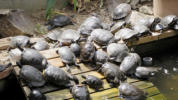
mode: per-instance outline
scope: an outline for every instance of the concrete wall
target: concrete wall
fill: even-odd
[[[46,4],[46,0],[0,0],[0,9],[18,9],[16,8],[27,10],[25,11],[32,12],[37,11],[43,8],[45,8]],[[56,6],[58,8],[60,8],[64,6],[64,2],[68,1],[66,0],[55,0],[57,1]]]

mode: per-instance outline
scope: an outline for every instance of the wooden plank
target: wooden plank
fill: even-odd
[[[50,59],[55,58],[60,56],[56,53],[56,50],[59,48],[53,48],[55,49],[43,50],[45,51],[40,51],[41,54],[48,59]]]
[[[153,96],[146,99],[147,100],[167,100],[167,99],[163,94],[159,94],[154,96]]]
[[[8,48],[9,46],[10,41],[9,37],[5,38],[0,39],[0,50],[4,50]]]
[[[158,36],[159,41],[161,39],[172,37],[178,35],[178,31],[171,30],[167,30],[169,31],[166,31]]]

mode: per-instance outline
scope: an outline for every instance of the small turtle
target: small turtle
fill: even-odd
[[[82,74],[82,78],[83,78],[86,80],[82,82],[82,84],[86,84],[91,88],[96,90],[100,90],[99,89],[103,88],[103,81],[97,77],[92,75],[88,75],[87,77],[83,75]]]
[[[33,44],[30,43],[30,38],[26,36],[19,35],[19,36],[12,37],[10,40],[10,42],[8,50],[9,51],[12,49],[19,47],[18,46],[22,48],[25,47],[29,47]]]
[[[93,61],[93,60],[95,53],[96,50],[95,47],[92,42],[86,42],[81,48],[80,58],[81,62],[89,62]]]
[[[117,32],[116,32],[114,37],[116,41],[123,39],[123,40],[127,40],[131,38],[136,37],[138,34],[139,33],[135,31],[128,28],[124,28],[122,29]]]
[[[9,56],[12,61],[16,62],[20,61],[21,57],[22,51],[20,51],[17,47],[16,49],[12,49],[9,53]]]
[[[74,99],[75,100],[91,100],[90,95],[88,89],[85,85],[74,85],[70,90],[71,93]]]
[[[129,55],[124,58],[120,66],[120,70],[126,74],[128,75],[132,75],[136,72],[136,68],[141,65],[141,60],[140,56],[136,53],[129,53]]]
[[[80,45],[76,43],[72,43],[70,46],[70,48],[73,52],[75,55],[75,56],[79,56],[80,54]]]
[[[56,52],[60,57],[62,60],[62,62],[66,64],[67,70],[69,72],[71,72],[70,67],[70,65],[74,65],[78,68],[80,69],[80,67],[76,62],[76,56],[75,55],[69,47],[65,46],[64,47],[60,47]]]
[[[113,17],[112,15],[113,19],[113,20],[117,20],[125,18],[131,13],[131,6],[129,4],[125,3],[122,3],[120,4],[115,8],[113,12]]]
[[[70,17],[63,15],[59,14],[61,15],[58,15],[49,20],[49,21],[45,24],[50,26],[48,26],[48,30],[51,30],[58,27],[62,27],[68,25],[73,25],[73,22],[72,22]]]
[[[150,77],[155,75],[158,71],[159,70],[161,70],[159,68],[151,67],[138,66],[136,69],[135,75],[137,75],[135,76],[142,79],[146,79]]]
[[[32,48],[37,50],[40,51],[44,50],[49,49],[49,46],[47,42],[42,40],[43,41],[39,41],[35,42],[35,43],[32,47]]]
[[[89,41],[93,41],[92,40],[98,44],[102,46],[105,46],[109,44],[110,43],[114,42],[114,38],[113,34],[109,31],[102,29],[94,29],[91,34],[90,39]]]
[[[161,26],[162,24],[164,29],[169,29],[170,27],[171,26],[175,24],[178,18],[178,17],[175,16],[177,15],[169,15],[167,16],[166,16],[162,18],[160,24],[161,22]]]
[[[32,90],[29,96],[29,100],[46,100],[46,96],[43,94],[38,90],[34,90],[36,89]]]
[[[119,86],[118,90],[119,88],[119,97],[124,98],[124,100],[146,100],[146,97],[147,93],[146,93],[142,90],[131,84],[127,83],[123,83]]]
[[[99,66],[106,62],[107,62],[108,58],[108,54],[104,51],[102,50],[98,50],[95,52],[95,56],[94,59],[96,63],[96,65],[100,65]]]
[[[87,18],[80,26],[78,30],[80,34],[84,36],[85,37],[89,36],[90,34],[93,30],[94,29],[103,28],[103,26],[101,20],[96,16],[91,16]]]
[[[0,64],[0,72],[3,72],[5,70],[7,70],[5,69],[9,67],[13,64],[10,63],[6,65],[4,65]]]
[[[125,81],[126,79],[126,78],[125,74],[121,71],[120,72],[119,66],[116,65],[112,63],[108,62],[106,62],[106,63],[102,65],[103,66],[99,69],[99,73],[100,71],[103,75],[104,73],[104,75],[106,78],[106,79],[111,86],[113,87],[114,86],[118,86],[120,83],[120,81]]]
[[[141,24],[137,24],[132,27],[134,31],[138,32],[137,37],[138,37],[144,36],[151,35],[151,31],[150,33],[149,28]]]
[[[20,73],[20,77],[30,86],[28,87],[40,87],[44,86],[45,82],[44,77],[43,77],[41,72],[33,66],[27,65],[21,65],[23,66],[19,65],[17,66],[21,67]]]
[[[17,62],[18,65],[30,65],[40,70],[41,72],[44,68],[45,69],[47,62],[46,58],[44,57],[36,50],[28,48],[25,48],[23,49],[19,47],[19,48],[22,52],[21,56],[20,61]]]
[[[64,30],[53,30],[51,31],[44,36],[47,41],[49,42],[53,41],[51,42],[57,42],[59,37],[60,37],[63,31]]]
[[[174,30],[178,30],[178,18],[176,22],[172,27]]]
[[[44,75],[47,81],[56,85],[60,86],[71,87],[72,85],[71,81],[73,81],[78,84],[78,80],[77,77],[71,74],[67,73],[63,70],[54,66],[50,65],[48,65],[46,69],[45,69],[43,73],[44,73]]]
[[[124,20],[120,20],[122,21],[119,21],[116,23],[111,27],[111,31],[113,34],[117,32],[119,30],[125,26],[126,26],[126,22]]]
[[[107,48],[107,52],[109,56],[109,60],[114,61],[120,63],[121,63],[124,58],[129,54],[129,50],[127,46],[125,45],[127,44],[121,43],[113,43],[109,44]]]

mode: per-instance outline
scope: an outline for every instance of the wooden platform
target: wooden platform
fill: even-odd
[[[104,81],[104,89],[101,90],[97,92],[92,89],[88,88],[91,96],[92,100],[121,100],[118,96],[118,89],[116,88],[111,88],[110,86],[105,79],[104,76],[94,70],[88,66],[81,63],[80,64],[82,70],[78,70],[77,68],[72,69],[72,74],[74,74],[79,78],[80,82],[83,80],[81,77],[82,74],[88,75],[92,75],[96,76],[100,78]],[[72,95],[70,94],[69,89],[63,89],[48,84],[45,86],[40,88],[36,88],[38,89],[43,93],[46,95],[48,100],[61,100],[65,99],[72,100]],[[136,79],[134,79],[128,78],[127,81],[128,82],[133,84],[142,89],[148,93],[147,98],[147,100],[167,100],[160,92],[151,82],[145,81],[140,81]],[[48,60],[48,62],[55,66],[62,68],[62,69],[66,70],[66,69],[61,61],[59,57],[56,53],[56,49],[50,49],[52,50],[41,51],[41,54],[45,56]],[[17,78],[18,79],[26,97],[28,98],[29,92],[30,94],[30,90],[19,78],[19,71],[20,71],[19,67],[18,67],[14,65],[14,73],[16,74]]]

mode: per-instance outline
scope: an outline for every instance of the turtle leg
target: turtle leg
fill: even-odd
[[[71,73],[71,70],[69,65],[67,63],[66,66],[67,72]]]
[[[19,61],[15,63],[18,65],[21,69],[22,67],[22,65],[20,61]]]
[[[48,31],[49,31],[55,28],[57,26],[55,25],[51,25],[49,26],[48,27]]]
[[[80,65],[75,62],[75,64],[74,64],[77,68],[81,70],[81,69]]]

